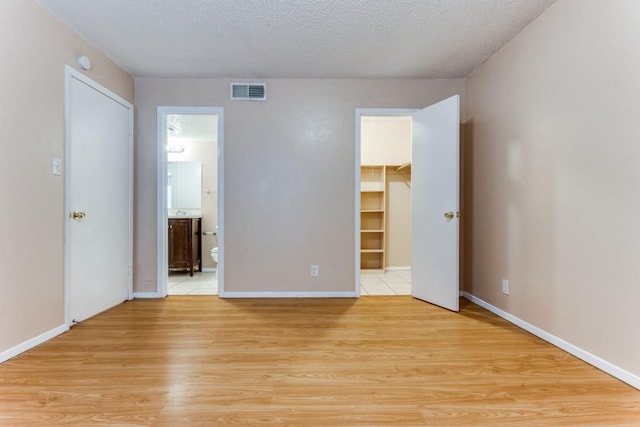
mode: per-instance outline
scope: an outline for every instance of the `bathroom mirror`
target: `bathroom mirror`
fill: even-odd
[[[202,166],[200,161],[171,161],[167,163],[167,208],[172,209],[201,209]]]

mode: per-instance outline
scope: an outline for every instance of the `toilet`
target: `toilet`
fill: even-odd
[[[216,272],[217,274],[218,256],[218,247],[216,246],[217,247],[213,247],[211,251],[211,256],[213,260],[216,264]],[[215,229],[215,234],[217,237],[218,233],[218,226],[216,226]]]
[[[211,256],[214,261],[214,262],[218,263],[218,247],[213,247],[211,251]]]

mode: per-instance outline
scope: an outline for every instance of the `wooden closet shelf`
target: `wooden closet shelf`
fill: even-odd
[[[411,169],[412,162],[410,161],[401,165],[396,168],[396,171],[400,171],[404,169]]]

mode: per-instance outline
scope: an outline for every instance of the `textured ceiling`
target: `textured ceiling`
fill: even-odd
[[[331,78],[464,78],[556,0],[90,0],[36,0],[43,6],[137,77]]]

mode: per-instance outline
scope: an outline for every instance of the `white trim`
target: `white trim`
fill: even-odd
[[[68,220],[70,213],[69,198],[70,176],[70,111],[71,79],[73,78],[87,85],[128,109],[129,126],[128,169],[128,282],[128,300],[133,299],[133,220],[133,150],[134,118],[133,105],[126,100],[70,66],[65,64],[64,99],[64,204],[63,227],[63,271],[64,315],[65,323],[68,327],[72,325],[69,303],[70,294],[69,283],[69,263],[70,249],[68,243]]]
[[[332,291],[323,292],[325,291],[313,292],[291,292],[287,291],[281,292],[223,292],[219,292],[218,294],[220,298],[337,298],[358,298],[360,293],[354,292]]]
[[[202,268],[202,272],[205,273],[213,273],[217,272],[217,269],[215,268]]]
[[[463,292],[463,297],[497,315],[517,326],[584,361],[635,388],[640,389],[640,376],[635,375],[605,360],[558,337],[515,316],[494,306],[487,302],[466,292]]]
[[[354,216],[355,244],[355,284],[354,286],[357,297],[360,297],[361,289],[361,229],[361,149],[361,121],[362,109],[355,109],[355,143],[354,186],[354,207],[355,211]]]
[[[156,123],[157,128],[156,132],[157,138],[157,175],[156,179],[157,187],[157,204],[156,208],[157,224],[157,243],[156,247],[157,261],[156,279],[157,283],[157,294],[163,296],[167,296],[168,262],[168,252],[167,241],[168,237],[167,226],[168,216],[167,209],[163,208],[168,205],[166,201],[167,196],[166,192],[167,180],[166,176],[167,164],[167,154],[164,147],[165,143],[165,136],[164,115],[169,112],[165,112],[165,107],[158,107]]]
[[[355,223],[355,292],[359,297],[360,293],[360,268],[361,264],[360,241],[360,202],[360,189],[361,185],[360,181],[361,161],[361,116],[410,116],[419,109],[387,108],[356,108],[355,113],[355,147],[354,180],[355,186],[354,191]]]
[[[134,298],[145,299],[151,299],[164,298],[164,296],[157,292],[135,292],[134,294]]]
[[[167,154],[164,146],[165,134],[164,117],[168,114],[207,114],[218,115],[218,151],[217,155],[218,169],[218,220],[217,245],[219,249],[217,273],[218,277],[218,288],[223,290],[224,278],[224,166],[224,112],[222,107],[158,106],[156,115],[157,153],[157,175],[156,179],[157,187],[157,244],[156,249],[157,259],[157,297],[163,297],[168,295],[167,281],[168,277],[167,221],[168,221],[166,197],[166,183]]]
[[[224,287],[224,267],[225,253],[224,249],[225,245],[225,198],[224,171],[225,167],[224,156],[224,141],[225,137],[224,128],[224,110],[221,106],[216,108],[218,116],[218,205],[218,229],[216,233],[218,252],[218,259],[216,267],[218,286],[219,291],[223,291]]]
[[[67,331],[70,328],[65,324],[63,324],[21,343],[0,353],[0,363],[4,362],[49,340]]]

